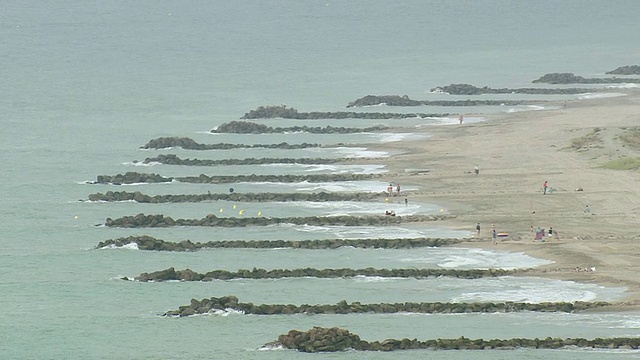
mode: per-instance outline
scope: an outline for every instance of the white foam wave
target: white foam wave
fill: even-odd
[[[342,174],[346,173],[357,174],[375,174],[386,173],[385,165],[374,164],[372,165],[344,165],[322,164],[262,164],[263,167],[283,167],[287,168],[298,167],[306,168],[305,172],[328,172],[332,174]]]
[[[244,311],[231,308],[227,308],[223,310],[219,309],[214,309],[203,315],[213,315],[226,317],[230,315],[245,315]]]
[[[377,151],[367,150],[367,148],[359,147],[338,147],[334,148],[327,148],[342,157],[349,158],[385,158],[390,156],[388,152],[382,151]]]
[[[582,284],[570,281],[552,280],[533,278],[518,278],[516,282],[513,277],[508,276],[495,279],[475,279],[473,285],[481,291],[470,291],[454,298],[453,301],[460,302],[504,302],[508,301],[536,303],[545,302],[564,302],[610,300],[621,298],[624,288],[606,288],[591,284]]]
[[[382,238],[397,239],[408,238],[431,237],[449,237],[454,238],[468,236],[469,232],[438,228],[417,229],[413,228],[405,228],[389,226],[382,227],[368,226],[324,226],[305,225],[301,226],[291,226],[294,230],[308,233],[325,234],[329,236],[344,239],[373,239]]]
[[[626,96],[626,94],[618,93],[587,93],[585,94],[581,94],[577,96],[577,99],[587,100],[588,99],[610,98],[615,97]]]
[[[120,246],[116,246],[118,245],[112,244],[108,245],[101,248],[99,249],[122,249],[135,250],[139,250],[138,244],[134,242]]]
[[[162,163],[158,162],[150,162],[146,163],[137,161],[133,162],[123,162],[122,164],[126,166],[132,166],[145,167],[149,167],[158,165],[162,165]]]
[[[259,348],[258,351],[274,351],[287,350],[283,345],[279,344],[268,344],[270,345],[265,345]]]
[[[325,210],[325,216],[331,216],[365,214],[375,214],[380,215],[385,214],[385,211],[394,210],[397,215],[412,215],[421,212],[437,213],[437,206],[427,206],[423,207],[417,204],[407,205],[397,203],[393,204],[382,202],[364,202],[342,201],[330,201],[326,202],[301,202],[291,203],[288,205],[298,207]]]
[[[480,249],[470,249],[463,255],[452,254],[437,265],[443,268],[475,268],[480,269],[499,268],[503,269],[532,268],[553,263],[553,261],[535,258],[522,253],[497,252]]]
[[[406,278],[391,277],[369,276],[358,275],[353,278],[356,282],[371,283],[377,283],[395,281],[402,280]]]
[[[393,142],[402,141],[408,139],[412,137],[417,136],[417,134],[411,133],[379,133],[375,134],[372,134],[374,138],[376,138],[381,142]]]
[[[634,83],[624,83],[622,84],[614,84],[605,86],[605,88],[612,88],[616,89],[621,88],[621,89],[630,88],[639,88],[640,86],[640,84]]]

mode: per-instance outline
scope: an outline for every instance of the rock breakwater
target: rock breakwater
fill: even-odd
[[[424,247],[435,247],[451,245],[461,243],[465,239],[433,238],[413,238],[391,239],[337,239],[315,240],[223,240],[204,242],[193,242],[189,239],[178,242],[169,242],[149,236],[142,236],[132,236],[121,238],[105,240],[97,245],[98,249],[111,246],[120,247],[136,243],[139,250],[172,251],[196,251],[201,249],[234,248],[269,249],[280,248],[313,249],[333,249],[341,247],[391,249],[406,249]]]
[[[192,299],[189,305],[181,306],[177,309],[166,312],[163,316],[177,316],[182,317],[224,310],[231,310],[253,315],[330,314],[373,313],[377,314],[400,313],[450,314],[471,313],[500,313],[529,311],[534,312],[558,312],[571,313],[610,306],[609,302],[556,302],[534,303],[512,302],[462,303],[440,302],[412,302],[363,304],[359,302],[348,303],[344,299],[336,304],[318,304],[314,305],[304,304],[298,306],[290,304],[263,304],[241,303],[236,296],[225,296],[220,298],[214,297],[202,300]]]
[[[377,341],[370,342],[361,340],[359,336],[351,333],[347,330],[334,327],[330,328],[315,327],[307,331],[292,330],[285,334],[279,336],[277,341],[264,345],[268,347],[279,346],[304,352],[331,352],[342,351],[350,349],[364,351],[386,351],[423,349],[440,350],[492,350],[496,349],[511,350],[524,348],[537,349],[558,349],[570,346],[583,348],[604,349],[640,349],[640,337],[600,338],[591,339],[579,338],[554,338],[548,337],[544,339],[536,338],[532,339],[520,338],[483,340],[485,339],[470,339],[463,336],[456,339],[435,339],[422,341],[415,339],[387,339],[381,342]]]
[[[199,143],[192,139],[187,137],[163,137],[159,138],[153,139],[146,144],[140,147],[143,149],[151,149],[180,148],[190,150],[226,150],[244,148],[258,148],[281,149],[299,149],[317,147],[321,147],[321,144],[311,143],[291,144],[284,142],[273,144],[243,144],[227,143],[205,144]]]
[[[324,278],[351,278],[357,276],[364,276],[390,278],[424,278],[445,276],[466,279],[474,279],[490,277],[499,277],[532,271],[530,269],[505,270],[501,269],[475,269],[469,270],[447,269],[377,269],[373,268],[355,269],[344,268],[340,269],[317,269],[313,268],[293,269],[276,269],[270,270],[253,268],[252,270],[242,269],[237,271],[215,270],[204,273],[197,273],[190,269],[178,270],[172,267],[167,269],[149,273],[142,273],[132,280],[143,282],[155,281],[156,282],[176,280],[183,281],[202,281],[244,279],[270,279],[307,277]]]
[[[176,219],[160,214],[154,214],[146,215],[142,213],[133,216],[126,216],[114,219],[106,218],[105,226],[112,227],[131,228],[150,227],[193,226],[230,227],[263,226],[281,224],[332,226],[374,226],[397,225],[403,223],[426,222],[454,218],[454,215],[416,215],[394,216],[383,215],[377,216],[336,216],[324,217],[320,216],[300,217],[284,217],[280,218],[272,217],[219,217],[211,213],[202,219]]]

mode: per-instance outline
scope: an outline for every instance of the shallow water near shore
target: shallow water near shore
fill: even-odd
[[[393,314],[258,316],[230,313],[182,318],[165,318],[160,315],[196,299],[235,295],[244,303],[305,303],[435,301],[532,301],[616,300],[624,297],[624,289],[522,276],[468,280],[448,278],[410,279],[359,277],[348,279],[297,279],[146,283],[120,279],[171,267],[200,271],[263,268],[493,268],[536,267],[548,261],[519,254],[456,247],[392,250],[343,248],[328,250],[274,249],[221,249],[182,253],[93,248],[102,240],[146,234],[169,241],[280,240],[440,237],[455,238],[471,236],[469,229],[449,229],[438,224],[379,227],[272,226],[257,228],[185,228],[116,229],[102,226],[106,219],[141,213],[161,213],[175,217],[201,218],[210,213],[228,217],[244,208],[246,216],[320,216],[379,213],[391,207],[399,214],[450,214],[440,203],[414,203],[410,194],[424,189],[402,185],[410,203],[396,197],[363,203],[231,203],[153,204],[88,202],[88,194],[109,191],[138,191],[148,194],[191,194],[241,192],[383,192],[393,179],[387,168],[363,157],[387,159],[396,153],[379,151],[375,145],[400,144],[404,141],[430,141],[429,127],[455,125],[461,112],[468,123],[487,121],[490,115],[555,108],[548,100],[573,101],[604,95],[482,95],[480,99],[541,100],[540,104],[516,106],[345,108],[348,103],[368,94],[399,94],[418,100],[459,99],[464,97],[430,93],[432,87],[457,83],[496,87],[532,87],[530,81],[546,73],[571,71],[589,78],[622,65],[637,63],[637,35],[640,31],[636,2],[567,1],[508,4],[499,1],[446,3],[432,1],[384,2],[192,2],[185,4],[166,1],[89,4],[75,0],[43,3],[7,0],[0,15],[1,58],[0,109],[3,119],[0,224],[0,304],[0,355],[9,359],[298,359],[302,353],[261,347],[291,329],[306,330],[314,326],[343,327],[369,341],[408,337],[423,340],[435,338],[587,337],[640,336],[640,313],[597,313],[563,314],[531,313],[443,315]],[[255,120],[269,126],[403,126],[403,130],[350,134],[213,134],[208,131],[259,106],[283,103],[300,111],[340,111],[453,114],[445,118],[372,120]],[[382,177],[367,181],[324,183],[281,183],[88,185],[99,175],[113,175],[129,171],[152,172],[167,176],[281,174],[379,173]],[[568,349],[558,350],[468,351],[403,351],[365,354],[370,359],[411,359],[422,356],[437,359],[605,359],[640,358],[638,351]],[[196,167],[134,164],[148,157],[173,153],[183,157],[209,159],[264,157],[352,157],[348,165],[302,166],[292,165]],[[269,144],[310,142],[327,146],[301,150],[247,149],[217,151],[139,150],[149,140],[163,136],[190,137],[202,143]],[[351,352],[313,355],[323,359],[358,359],[364,354]],[[624,86],[616,86],[611,93],[624,93]]]

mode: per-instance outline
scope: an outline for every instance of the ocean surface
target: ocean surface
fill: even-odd
[[[198,219],[212,212],[220,216],[282,216],[327,216],[349,214],[378,214],[392,205],[399,215],[449,212],[436,203],[338,202],[146,204],[89,202],[88,194],[109,191],[139,191],[149,194],[190,194],[227,192],[230,186],[239,192],[385,191],[387,181],[384,165],[357,161],[362,157],[387,159],[395,154],[369,150],[366,145],[422,138],[429,142],[428,127],[456,124],[457,114],[445,119],[331,120],[300,121],[277,119],[263,121],[270,126],[308,125],[361,127],[398,124],[420,128],[420,133],[362,133],[346,135],[279,134],[259,135],[212,134],[208,131],[259,106],[284,104],[302,111],[345,111],[346,104],[365,95],[405,94],[419,100],[466,98],[429,92],[433,87],[457,83],[496,87],[532,87],[531,81],[548,72],[569,72],[593,78],[619,66],[640,64],[640,1],[553,1],[319,1],[111,1],[107,2],[4,0],[0,14],[0,143],[2,149],[0,179],[0,359],[297,359],[308,355],[289,350],[261,348],[291,329],[306,330],[314,326],[343,327],[370,341],[391,338],[431,338],[594,337],[640,336],[640,313],[555,314],[533,313],[440,315],[392,314],[257,316],[229,313],[170,319],[160,315],[196,299],[235,295],[244,303],[334,304],[341,300],[367,302],[438,301],[542,301],[615,300],[623,298],[625,289],[526,277],[469,280],[388,278],[245,280],[236,281],[143,283],[120,279],[171,267],[196,271],[314,267],[449,268],[461,269],[535,267],[549,262],[522,254],[459,248],[381,250],[344,248],[329,250],[271,249],[233,249],[180,253],[139,251],[135,247],[95,249],[100,240],[145,234],[171,241],[434,237],[467,237],[470,231],[432,226],[367,227],[275,226],[260,228],[221,228],[113,229],[102,226],[106,219],[145,212]],[[378,180],[333,183],[141,184],[122,186],[87,184],[100,175],[113,175],[129,171],[152,172],[167,176],[200,175],[372,173],[383,174]],[[314,355],[317,359],[415,359],[607,359],[640,358],[639,351],[568,349],[557,350],[471,351],[407,351],[360,354],[354,351]],[[168,153],[205,159],[272,157],[355,158],[346,165],[284,165],[193,167],[138,163],[145,158]],[[219,151],[139,150],[147,141],[162,136],[183,136],[205,143],[322,143],[328,148],[291,150],[242,149]],[[466,121],[488,121],[481,115],[550,109],[551,104],[530,106],[443,107],[431,106],[400,108],[381,106],[350,110],[361,111],[480,114]],[[612,95],[591,94],[551,97],[527,95],[480,96],[485,99],[583,99],[596,96],[622,96],[624,85],[611,90]],[[407,194],[420,189],[405,187]]]

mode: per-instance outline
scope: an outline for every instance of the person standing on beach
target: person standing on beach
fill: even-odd
[[[547,191],[548,187],[548,183],[545,179],[543,186],[543,195],[545,195]]]
[[[408,199],[409,198],[405,197],[404,202],[405,202],[405,206],[408,206]]]
[[[463,118],[464,119],[463,115],[460,115],[459,118],[459,122],[462,126],[463,122]]]
[[[401,188],[399,183],[397,183],[396,187],[397,195],[400,196],[400,192]]]
[[[392,196],[393,192],[393,185],[391,184],[389,184],[388,188],[387,186],[387,191],[389,196]]]
[[[474,168],[474,172],[476,176],[477,175],[479,174],[479,166],[476,164]]]
[[[480,223],[477,223],[476,228],[477,233],[476,236],[478,239],[480,236],[480,229],[481,231]]]
[[[493,243],[496,244],[497,244],[497,233],[495,229],[492,230],[492,235]]]

